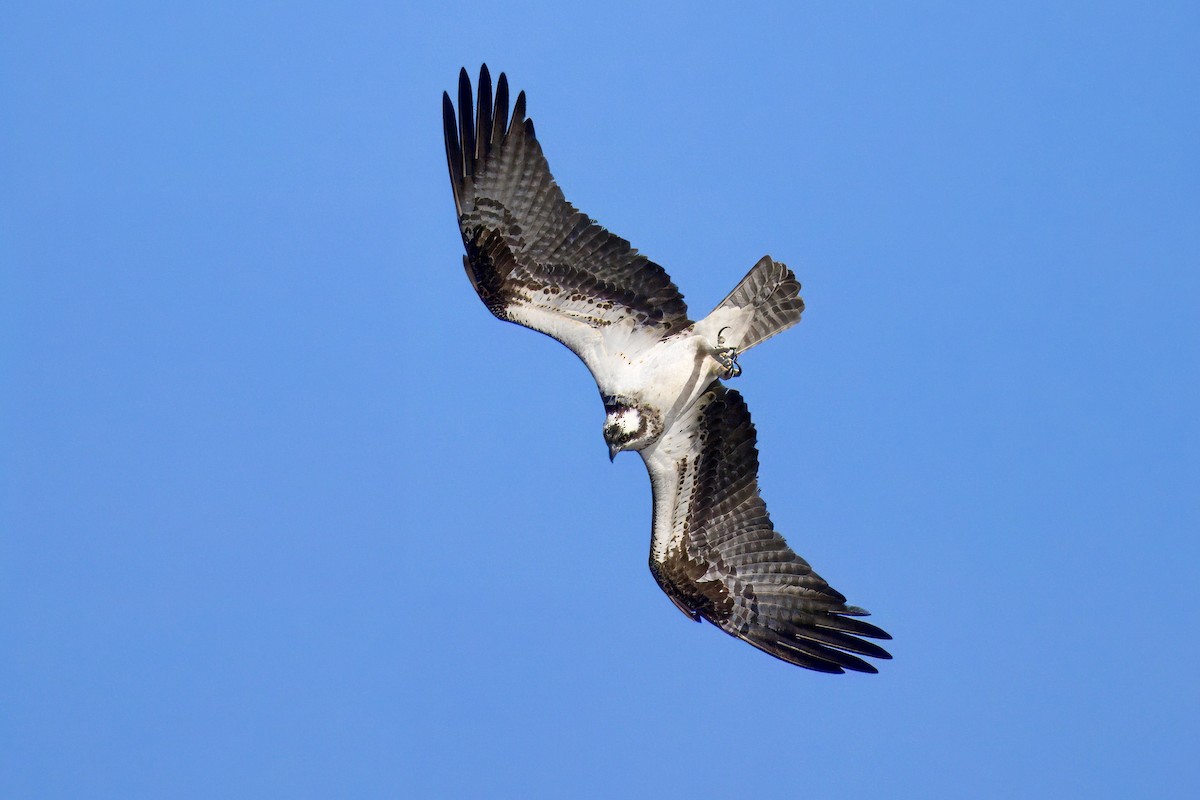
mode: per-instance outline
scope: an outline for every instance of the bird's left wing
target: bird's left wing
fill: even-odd
[[[851,605],[795,553],[774,529],[758,489],[758,461],[754,428],[741,394],[715,382],[654,445],[641,451],[652,480],[654,512],[650,567],[660,586],[678,607],[695,620],[705,618],[723,630],[782,660],[817,671],[840,673],[849,670],[877,673],[876,668],[859,657],[891,658],[882,648],[861,638],[891,639],[886,632],[857,618],[867,613]]]
[[[443,96],[444,135],[451,182],[466,254],[464,261],[470,281],[489,310],[498,317],[545,333],[565,344],[586,361],[606,328],[624,322],[629,332],[651,343],[691,325],[682,296],[662,268],[637,252],[627,241],[609,232],[568,203],[550,172],[530,119],[525,118],[525,95],[519,94],[509,119],[507,78],[501,73],[493,98],[491,79],[485,64],[480,73],[477,105],[473,111],[471,83],[465,70],[460,71],[457,114],[448,93]]]

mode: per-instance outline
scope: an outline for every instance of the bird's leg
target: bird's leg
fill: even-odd
[[[721,374],[721,379],[728,380],[738,377],[743,370],[737,360],[737,350],[731,347],[722,349],[715,352],[714,356],[724,370]]]
[[[738,352],[735,347],[724,347],[723,333],[726,328],[722,328],[718,333],[717,342],[717,350],[712,354],[724,370],[720,377],[726,381],[738,377],[743,370],[737,360]]]

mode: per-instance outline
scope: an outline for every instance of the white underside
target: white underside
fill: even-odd
[[[519,306],[509,310],[513,321],[547,332],[567,345],[585,362],[603,395],[625,398],[661,412],[664,433],[641,452],[651,478],[655,501],[651,557],[660,562],[685,541],[689,504],[696,476],[695,467],[700,455],[697,440],[692,434],[702,410],[695,403],[709,385],[725,371],[712,354],[721,347],[737,346],[753,319],[753,309],[721,307],[686,330],[662,340],[649,329],[636,327],[633,319],[625,319],[602,328],[563,315],[562,310],[541,309],[535,306]]]

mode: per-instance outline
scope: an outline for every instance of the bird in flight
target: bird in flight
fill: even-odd
[[[850,604],[791,549],[772,524],[759,491],[755,428],[740,393],[722,384],[741,373],[740,355],[798,322],[804,307],[793,271],[765,255],[711,313],[697,322],[690,319],[682,296],[663,268],[569,204],[551,174],[520,92],[510,112],[508,80],[502,72],[494,88],[486,65],[482,66],[475,103],[466,69],[460,71],[457,114],[449,94],[442,95],[445,145],[455,207],[465,249],[464,269],[480,299],[496,317],[542,332],[563,343],[583,360],[598,386],[606,414],[602,432],[612,458],[625,449],[639,452],[649,472],[653,496],[650,570],[661,588],[681,611],[696,622],[705,619],[727,633],[791,664],[827,673],[878,672],[863,656],[888,660],[888,652],[868,639],[891,639],[885,631],[860,619],[868,612]]]

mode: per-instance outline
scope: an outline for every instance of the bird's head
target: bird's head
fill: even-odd
[[[651,410],[628,399],[604,396],[606,417],[603,429],[603,434],[609,449],[610,461],[614,459],[616,454],[625,450],[641,450],[657,439],[661,432],[661,423],[657,414]]]

